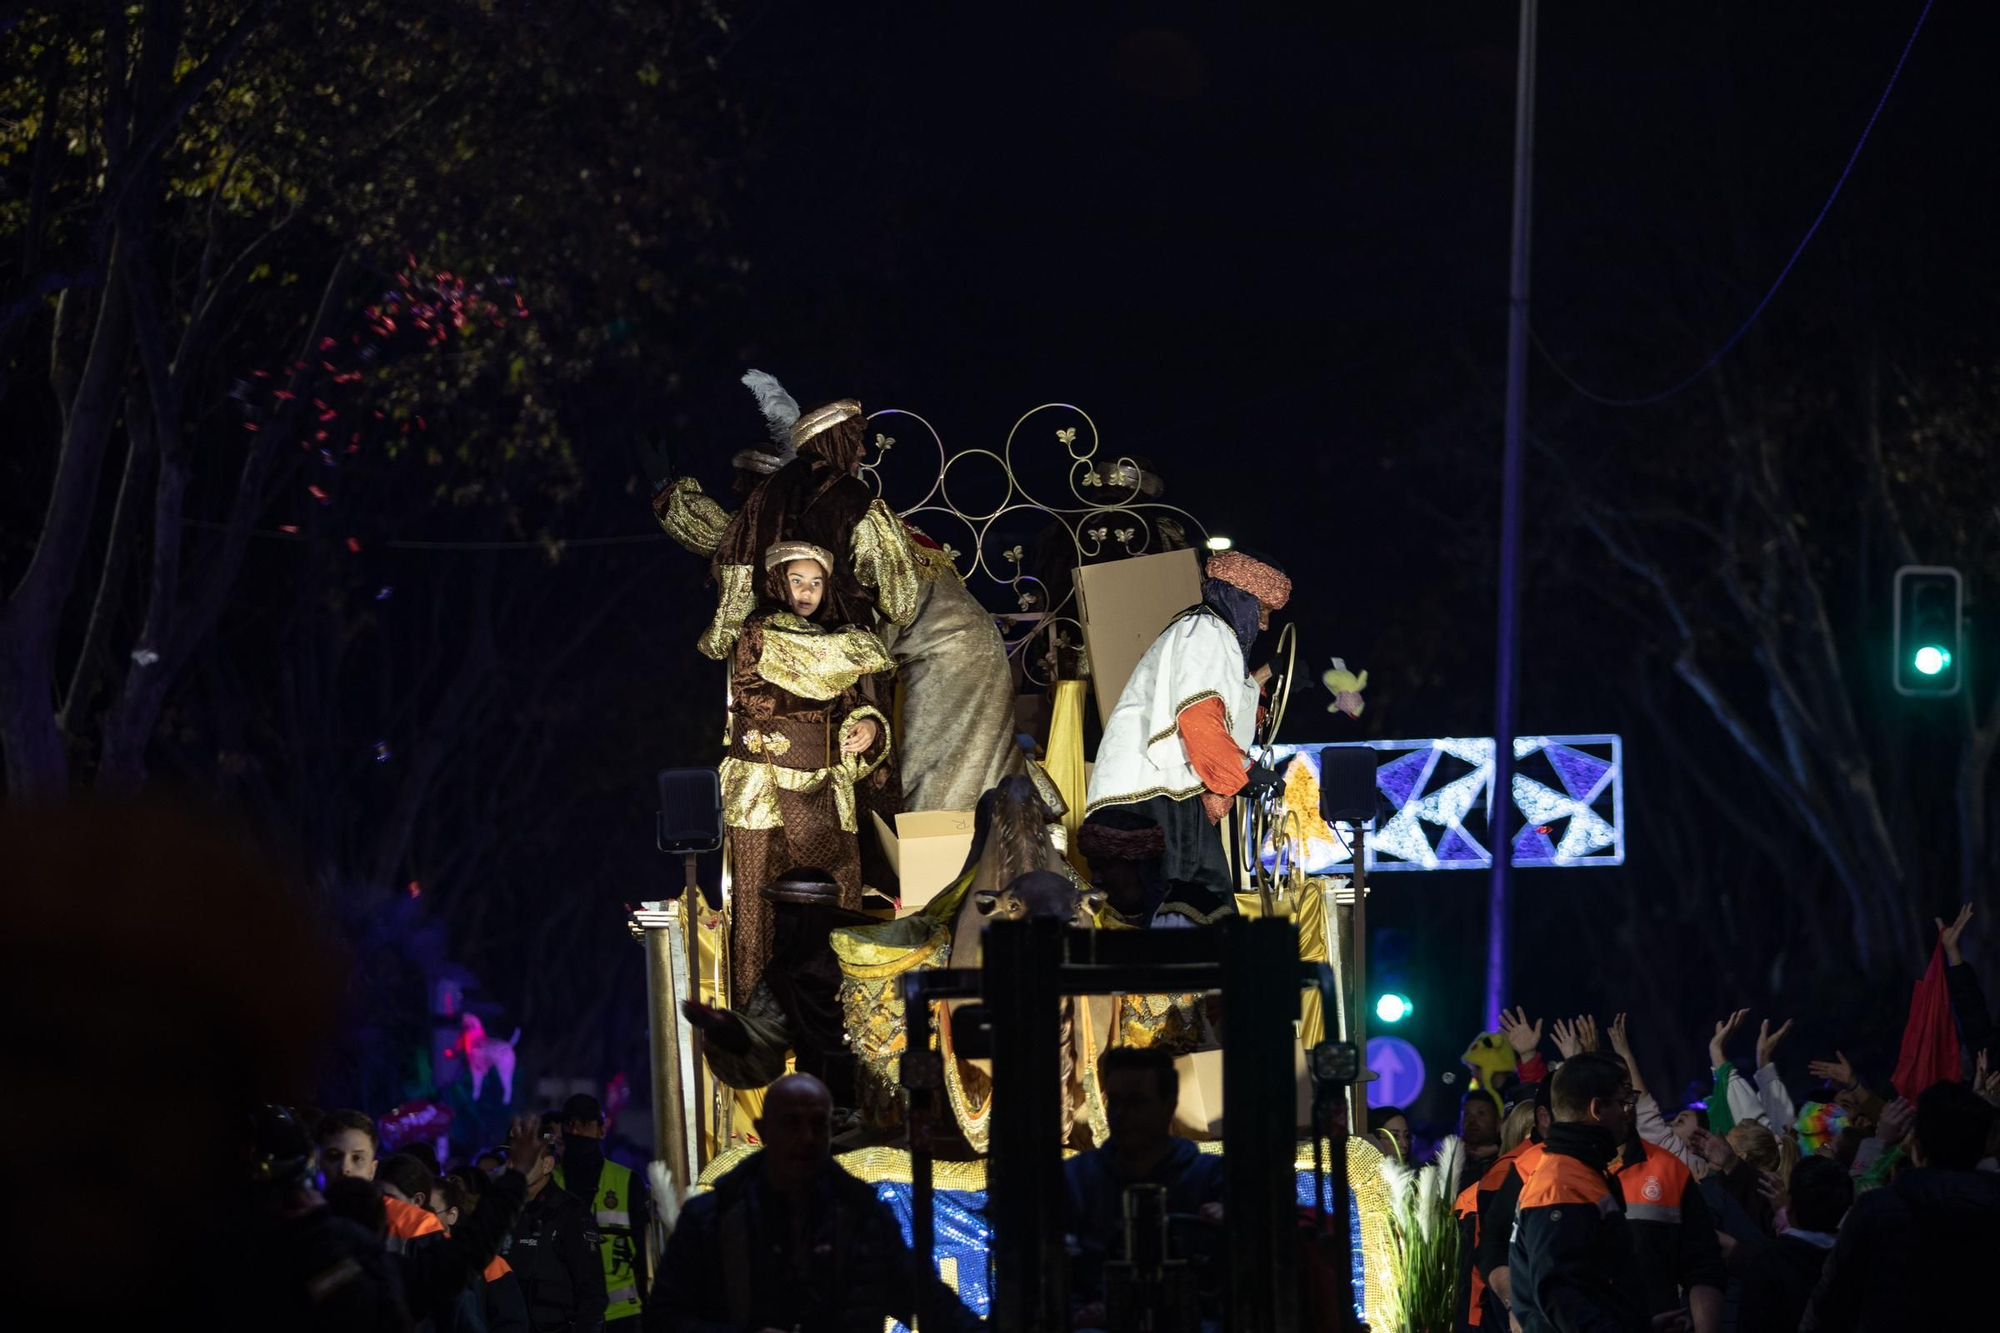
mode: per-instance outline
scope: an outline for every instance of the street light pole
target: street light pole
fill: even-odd
[[[1512,228],[1502,481],[1493,774],[1488,800],[1488,836],[1492,858],[1488,913],[1488,951],[1482,1024],[1491,1022],[1509,998],[1511,875],[1514,745],[1518,708],[1520,579],[1529,313],[1537,0],[1521,0],[1516,95]]]

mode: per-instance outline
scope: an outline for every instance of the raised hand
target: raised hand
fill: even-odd
[[[1517,1006],[1511,1013],[1504,1009],[1497,1015],[1500,1029],[1519,1059],[1525,1059],[1536,1051],[1542,1039],[1544,1025],[1542,1019],[1530,1024],[1526,1018],[1524,1007]]]
[[[636,460],[647,477],[655,495],[666,489],[672,482],[675,475],[671,456],[663,445],[649,439],[635,439],[632,446]]]
[[[1693,1132],[1689,1145],[1719,1171],[1727,1172],[1738,1158],[1726,1138],[1704,1129],[1697,1128]]]
[[[1988,1052],[1982,1048],[1978,1054],[1972,1086],[1975,1093],[1996,1107],[2000,1107],[2000,1069],[1989,1070]]]
[[[1593,1052],[1599,1050],[1598,1031],[1594,1016],[1584,1015],[1577,1018],[1575,1031],[1582,1051]]]
[[[507,1143],[507,1167],[521,1172],[524,1176],[531,1174],[546,1150],[546,1145],[540,1135],[540,1117],[532,1115],[524,1118],[515,1118],[510,1125]]]
[[[1755,1047],[1755,1069],[1760,1070],[1770,1063],[1772,1053],[1792,1027],[1793,1019],[1787,1019],[1774,1033],[1770,1027],[1770,1019],[1761,1020]]]
[[[1827,1080],[1835,1084],[1837,1088],[1843,1091],[1853,1088],[1857,1082],[1851,1064],[1842,1052],[1837,1050],[1835,1061],[1811,1061],[1808,1065],[1808,1072],[1813,1077]]]
[[[1901,1142],[1907,1134],[1914,1120],[1915,1106],[1906,1098],[1899,1097],[1883,1108],[1877,1124],[1877,1136],[1888,1146],[1893,1146]]]
[[[1627,1033],[1627,1017],[1624,1012],[1616,1014],[1607,1031],[1612,1051],[1627,1061],[1628,1067],[1634,1063]]]
[[[1938,918],[1934,918],[1941,935],[1941,940],[1948,965],[1956,966],[1962,963],[1959,942],[1972,916],[1972,904],[1968,902],[1963,905],[1952,923],[1948,927]]]
[[[1776,1173],[1760,1169],[1758,1173],[1758,1189],[1776,1212],[1781,1211],[1788,1212],[1790,1200],[1788,1191],[1782,1178]]]
[[[1718,1021],[1715,1025],[1714,1032],[1709,1043],[1709,1052],[1711,1068],[1718,1067],[1725,1061],[1724,1050],[1727,1041],[1747,1019],[1748,1009],[1740,1009],[1732,1013],[1727,1019]]]
[[[1573,1058],[1583,1049],[1576,1024],[1572,1020],[1556,1019],[1553,1026],[1553,1037],[1560,1053],[1565,1060]]]

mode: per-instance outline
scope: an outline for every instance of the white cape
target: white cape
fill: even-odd
[[[1202,610],[1179,617],[1164,630],[1134,668],[1104,729],[1087,790],[1087,813],[1109,805],[1134,803],[1162,794],[1178,801],[1199,794],[1205,787],[1189,760],[1177,728],[1179,714],[1211,697],[1221,699],[1230,736],[1246,753],[1254,737],[1258,686],[1243,673],[1244,658],[1235,634],[1217,614]]]

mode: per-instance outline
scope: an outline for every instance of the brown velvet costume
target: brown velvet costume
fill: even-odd
[[[730,1003],[746,1004],[772,955],[776,920],[762,890],[787,871],[802,867],[820,868],[840,886],[840,908],[858,910],[863,892],[855,789],[883,764],[892,744],[886,717],[862,698],[861,679],[890,668],[888,656],[872,633],[852,626],[830,631],[771,601],[750,618],[735,639],[732,652],[731,746],[720,771],[732,862]],[[878,723],[877,740],[861,755],[842,755],[842,735],[864,716]],[[767,593],[775,594],[783,575],[782,566],[767,573]]]

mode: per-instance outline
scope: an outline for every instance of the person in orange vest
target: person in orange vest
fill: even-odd
[[[1508,1253],[1519,1196],[1526,1180],[1532,1177],[1544,1154],[1543,1142],[1552,1121],[1549,1079],[1537,1083],[1534,1096],[1534,1123],[1529,1137],[1506,1151],[1458,1198],[1461,1214],[1469,1208],[1473,1221],[1471,1292],[1468,1301],[1467,1321],[1471,1326],[1506,1328],[1510,1287]]]
[[[1620,1186],[1611,1169],[1632,1122],[1630,1109],[1634,1096],[1623,1066],[1609,1056],[1587,1051],[1564,1062],[1552,1077],[1552,1122],[1544,1142],[1542,1160],[1522,1186],[1507,1264],[1512,1318],[1524,1333],[1639,1333],[1652,1327],[1644,1284]]]
[[[544,1150],[538,1122],[532,1117],[514,1123],[509,1135],[510,1167],[494,1179],[476,1211],[449,1234],[425,1206],[436,1185],[422,1164],[404,1155],[383,1159],[376,1169],[388,1218],[388,1248],[399,1256],[406,1299],[413,1317],[441,1330],[455,1327],[468,1292],[477,1295],[477,1275],[488,1268],[525,1205],[530,1184],[524,1170],[538,1171]]]

